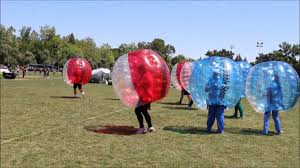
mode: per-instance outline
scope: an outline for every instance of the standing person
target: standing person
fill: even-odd
[[[16,70],[17,75],[19,75],[20,67],[18,64]]]
[[[23,67],[22,68],[22,78],[24,78],[27,70],[25,66]]]
[[[60,73],[61,71],[61,76],[63,76],[63,69],[61,68],[59,68]]]
[[[279,77],[276,73],[274,76],[274,81],[272,81],[271,85],[267,90],[266,96],[267,100],[268,106],[270,110],[268,110],[264,113],[264,117],[263,134],[268,134],[269,128],[269,123],[271,113],[272,115],[272,119],[273,117],[275,129],[277,134],[280,134],[284,132],[281,129],[280,119],[279,116],[279,112],[277,109],[282,106],[282,102],[283,96],[282,89],[280,83]]]
[[[220,134],[223,134],[224,132],[224,111],[226,107],[227,106],[221,105],[219,104],[221,104],[218,99],[218,97],[220,94],[221,89],[220,87],[222,83],[221,79],[218,77],[218,73],[216,72],[214,72],[212,77],[208,82],[205,89],[205,92],[208,92],[208,98],[207,102],[208,108],[207,130],[208,133],[211,133],[211,130],[214,123],[215,119],[217,120],[217,124],[218,130],[216,131]]]
[[[43,78],[47,77],[46,76],[46,68],[43,68]]]
[[[182,104],[182,102],[184,95],[188,95],[187,96],[189,100],[189,102],[188,107],[191,108],[193,104],[193,101],[191,96],[190,93],[183,88],[182,87],[181,94],[179,104]]]
[[[50,69],[51,68],[46,68],[46,76],[49,77]]]
[[[136,133],[137,134],[144,134],[148,132],[154,132],[155,130],[156,129],[152,126],[151,117],[149,114],[148,110],[150,110],[150,104],[152,103],[147,103],[149,104],[145,104],[141,106],[136,107],[135,109],[135,113],[137,117],[139,124],[139,128]],[[148,129],[146,129],[144,128],[143,119],[143,115],[147,123],[148,127]]]
[[[235,112],[232,117],[234,118],[238,118],[238,110],[240,114],[240,118],[244,118],[244,114],[243,107],[241,103],[241,98],[236,105],[235,108]]]
[[[78,83],[74,83],[73,86],[74,91],[73,89],[74,93],[73,91],[74,95],[74,97],[79,97],[77,96],[77,92],[76,88],[78,88],[81,93],[84,99],[85,95],[85,94],[82,87],[82,84]]]

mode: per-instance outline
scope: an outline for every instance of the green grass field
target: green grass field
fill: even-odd
[[[246,115],[246,119],[232,119],[228,117],[234,113],[229,109],[225,113],[225,134],[205,134],[207,112],[196,109],[188,110],[185,105],[172,105],[179,100],[179,92],[171,88],[167,97],[160,101],[152,104],[151,115],[156,132],[139,135],[130,134],[131,129],[124,129],[123,131],[129,131],[128,135],[117,135],[123,130],[111,130],[111,134],[103,134],[98,132],[105,129],[104,125],[124,126],[132,126],[137,127],[138,123],[133,109],[126,108],[117,98],[111,86],[92,84],[84,86],[87,98],[66,98],[72,95],[72,88],[64,83],[60,76],[45,78],[33,76],[29,76],[24,79],[8,80],[1,80],[1,167],[5,168],[14,167],[68,167],[72,168],[77,167],[157,167],[162,168],[173,167],[299,167],[300,163],[299,134],[299,100],[296,107],[289,112],[280,114],[284,135],[274,135],[274,124],[271,118],[270,130],[272,131],[269,136],[261,135],[263,115],[252,110],[246,100],[242,101]],[[216,129],[216,122],[213,128]]]

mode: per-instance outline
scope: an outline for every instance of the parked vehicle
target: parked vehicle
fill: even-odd
[[[0,71],[1,73],[5,72],[6,73],[10,73],[9,69],[5,66],[4,65],[0,65]]]
[[[17,75],[15,72],[8,72],[10,73],[3,72],[2,74],[5,79],[15,79]]]

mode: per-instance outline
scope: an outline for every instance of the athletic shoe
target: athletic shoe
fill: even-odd
[[[83,98],[85,98],[85,93],[83,91],[82,94]]]
[[[147,129],[143,128],[139,128],[136,132],[136,134],[143,134],[147,133]]]
[[[281,129],[281,131],[275,134],[280,135],[283,133],[284,133]]]
[[[220,134],[224,134],[224,131],[217,130],[217,133]]]
[[[149,130],[147,131],[151,132],[155,132],[155,128],[153,127],[151,127],[147,129]]]

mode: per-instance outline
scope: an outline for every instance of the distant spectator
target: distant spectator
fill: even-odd
[[[22,78],[24,78],[26,73],[27,69],[26,67],[22,67]]]
[[[46,68],[43,68],[43,78],[45,78],[47,73],[47,72]]]
[[[47,77],[49,77],[50,69],[48,68],[46,68],[46,73]]]

